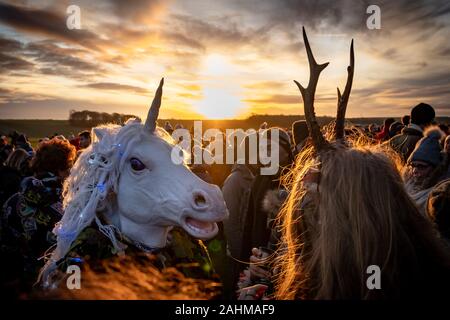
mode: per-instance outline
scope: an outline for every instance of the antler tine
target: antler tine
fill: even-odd
[[[162,90],[164,82],[164,78],[162,78],[157,89],[155,93],[155,95],[150,108],[149,109],[148,114],[145,125],[146,130],[147,130],[151,133],[155,132],[156,126],[156,122],[158,117],[161,104],[162,94]]]
[[[353,79],[354,73],[354,57],[353,38],[352,40],[350,50],[350,65],[347,69],[348,74],[347,78],[347,82],[342,96],[338,87],[337,89],[338,95],[338,102],[337,113],[334,131],[334,136],[336,140],[344,138],[345,115],[350,94],[352,86]]]
[[[312,141],[316,151],[319,151],[325,147],[328,143],[325,139],[321,132],[320,127],[317,122],[314,109],[314,101],[315,93],[318,81],[321,71],[327,67],[329,63],[317,64],[313,55],[304,27],[303,28],[303,37],[308,59],[310,70],[310,75],[309,82],[307,88],[305,88],[298,82],[294,80],[300,91],[303,98],[304,106],[305,119],[307,123]]]

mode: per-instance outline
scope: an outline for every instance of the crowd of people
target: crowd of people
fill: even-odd
[[[306,121],[300,120],[293,123],[291,128],[268,127],[265,122],[260,128],[270,131],[276,129],[279,133],[279,171],[272,175],[261,175],[260,164],[238,163],[233,164],[191,165],[191,170],[203,180],[220,186],[230,217],[220,225],[219,235],[214,239],[202,242],[191,239],[189,249],[185,242],[190,238],[177,228],[168,237],[183,237],[178,243],[172,241],[171,255],[186,250],[203,254],[190,253],[189,262],[211,259],[211,269],[196,274],[184,272],[185,276],[201,279],[209,278],[222,283],[221,297],[232,299],[307,299],[394,298],[418,295],[437,296],[446,290],[450,279],[450,135],[448,124],[435,123],[435,111],[429,104],[420,103],[401,119],[387,118],[382,125],[359,126],[347,123],[345,130],[346,147],[329,142],[324,148],[318,147]],[[63,184],[80,154],[91,144],[91,132],[84,131],[69,140],[60,135],[41,139],[34,149],[23,134],[13,133],[0,139],[0,204],[1,208],[0,243],[2,287],[17,295],[29,293],[36,280],[49,248],[56,244],[53,229],[64,213],[62,204]],[[371,290],[366,287],[367,267],[375,264],[381,268],[382,290]],[[332,124],[321,129],[326,140],[331,140]],[[163,127],[170,135],[174,129],[167,121]]]

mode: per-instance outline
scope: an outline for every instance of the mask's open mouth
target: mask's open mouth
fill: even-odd
[[[197,219],[190,217],[186,217],[184,221],[184,226],[185,231],[189,233],[192,236],[204,240],[210,239],[216,235],[218,231],[218,227],[216,222],[206,221]]]

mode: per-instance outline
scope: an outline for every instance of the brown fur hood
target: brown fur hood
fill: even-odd
[[[275,190],[271,190],[267,191],[264,197],[262,205],[263,210],[268,213],[269,220],[270,219],[274,219],[277,215],[288,195],[287,191],[284,189],[273,189]]]

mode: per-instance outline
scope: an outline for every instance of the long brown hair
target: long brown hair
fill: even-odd
[[[413,294],[410,287],[417,288],[438,286],[430,277],[426,270],[432,270],[437,278],[450,270],[449,254],[434,233],[430,222],[422,217],[404,189],[400,175],[395,162],[382,150],[376,147],[354,146],[350,148],[337,144],[332,144],[330,150],[320,154],[320,164],[311,147],[306,149],[298,156],[296,166],[291,175],[292,190],[286,204],[280,212],[279,219],[283,227],[282,244],[278,261],[281,269],[278,275],[276,296],[280,299],[304,298],[309,299],[344,299],[355,298],[359,299],[401,297],[407,294]],[[320,177],[319,190],[314,201],[309,201],[311,192],[306,192],[302,183],[303,176],[313,167],[320,167]],[[369,290],[366,284],[367,276],[367,268],[371,265],[377,265],[381,268],[382,290]],[[408,286],[408,279],[412,282]]]

